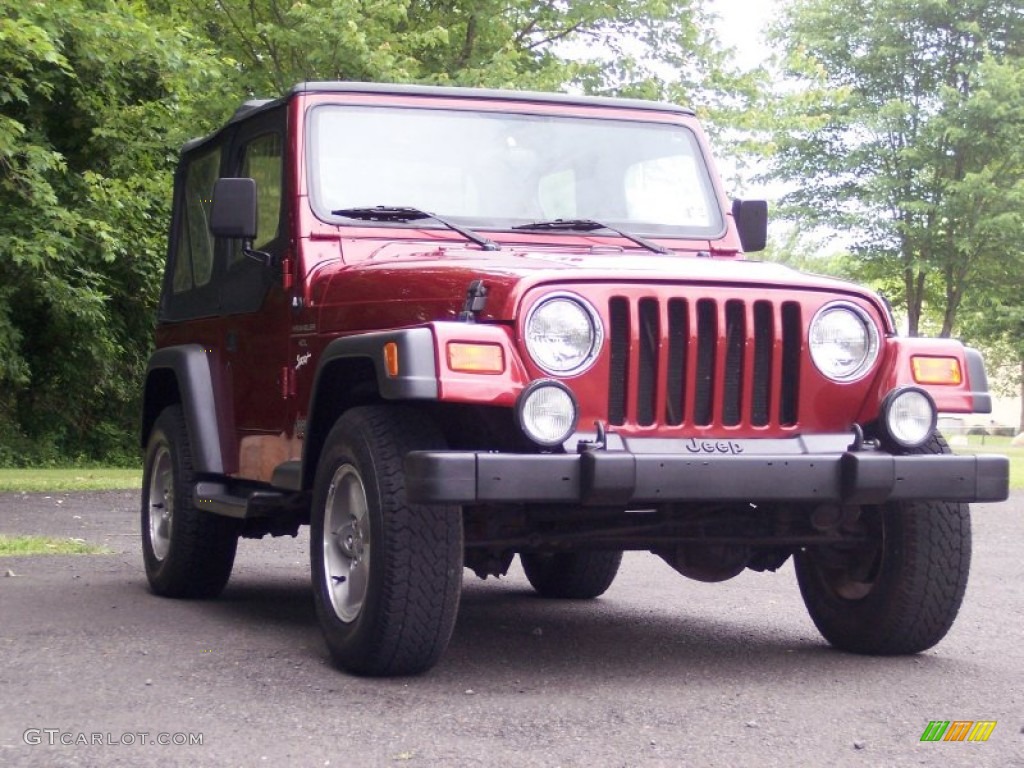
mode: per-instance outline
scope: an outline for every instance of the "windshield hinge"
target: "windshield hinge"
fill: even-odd
[[[475,322],[479,313],[483,311],[486,306],[488,291],[483,281],[478,279],[471,282],[467,290],[466,299],[462,310],[459,315],[459,320],[470,323]]]

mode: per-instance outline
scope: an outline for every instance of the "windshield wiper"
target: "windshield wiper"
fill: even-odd
[[[408,222],[426,219],[433,220],[458,233],[467,239],[480,245],[484,250],[493,251],[501,249],[499,244],[469,229],[456,224],[441,216],[412,207],[398,206],[376,206],[372,207],[360,207],[340,209],[331,211],[332,215],[342,216],[347,218],[370,221],[393,222]]]
[[[541,221],[513,227],[514,230],[541,230],[582,231],[586,232],[604,229],[619,235],[653,252],[661,254],[674,255],[674,252],[640,236],[592,219],[555,219],[546,221]]]

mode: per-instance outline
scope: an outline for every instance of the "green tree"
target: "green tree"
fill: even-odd
[[[957,329],[957,315],[967,299],[1006,274],[1019,273],[1024,232],[1019,214],[1023,167],[1020,137],[1024,134],[1022,74],[1024,67],[1024,17],[1018,0],[791,0],[772,33],[783,54],[784,80],[773,96],[772,176],[793,186],[782,202],[784,213],[809,225],[856,232],[861,278],[872,280],[905,308],[912,336],[930,323],[943,336]]]
[[[233,64],[228,74],[237,93],[257,97],[275,96],[304,80],[340,80],[394,82],[579,92],[663,100],[697,107],[721,150],[735,154],[743,142],[723,128],[744,125],[751,117],[750,103],[764,88],[764,74],[743,72],[730,65],[729,54],[718,42],[707,0],[503,0],[363,0],[354,3],[337,0],[218,0],[213,3],[202,0],[150,0],[150,4],[206,36]]]
[[[961,322],[967,335],[984,341],[986,364],[992,390],[997,395],[1020,397],[1021,409],[1017,431],[1024,432],[1024,307],[1019,296],[1004,300],[1007,292],[1003,291],[1001,296],[996,292],[983,292],[965,306]]]
[[[782,264],[799,271],[830,276],[852,281],[857,270],[856,259],[848,252],[844,250],[829,249],[829,243],[818,241],[796,227],[791,227],[770,239],[765,250],[756,256],[760,260]]]
[[[159,287],[174,151],[185,137],[181,130],[195,121],[188,94],[210,92],[220,63],[190,35],[151,16],[142,4],[117,0],[63,0],[53,3],[0,0],[0,169],[0,445],[0,461],[28,461],[41,455],[94,457],[135,451],[129,428],[136,416],[140,376],[150,344],[154,298]]]
[[[201,31],[235,62],[234,79],[240,89],[253,95],[276,95],[302,80],[392,81],[551,90],[574,86],[593,92],[630,92],[636,95],[664,96],[667,78],[702,84],[715,50],[702,0],[583,0],[579,2],[519,0],[362,0],[358,2],[270,0],[187,0],[177,3],[154,2],[154,7],[162,7]]]
[[[173,169],[183,141],[213,129],[247,96],[277,96],[299,81],[311,79],[370,80],[613,93],[710,104],[737,114],[734,88],[747,81],[726,69],[723,52],[716,47],[701,0],[533,1],[393,0],[0,0],[0,295],[0,463],[55,458],[133,455],[141,374],[151,346],[153,312],[160,285]]]

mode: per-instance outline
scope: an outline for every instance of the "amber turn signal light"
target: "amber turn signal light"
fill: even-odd
[[[963,380],[962,372],[959,360],[953,357],[934,357],[914,356],[911,360],[914,381],[919,384],[948,385],[960,385]]]
[[[393,378],[398,376],[399,370],[399,365],[398,346],[396,342],[389,342],[384,345],[383,351],[386,373]]]
[[[448,342],[447,347],[448,366],[453,371],[480,373],[499,374],[504,371],[504,356],[502,346],[495,344]]]

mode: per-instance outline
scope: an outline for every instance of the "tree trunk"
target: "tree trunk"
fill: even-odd
[[[1024,432],[1024,360],[1022,360],[1020,364],[1020,383],[1021,405],[1020,422],[1018,428],[1018,434]]]
[[[914,337],[919,335],[920,325],[923,310],[925,274],[922,270],[915,273],[911,267],[906,267],[904,275],[908,321],[908,336]]]

